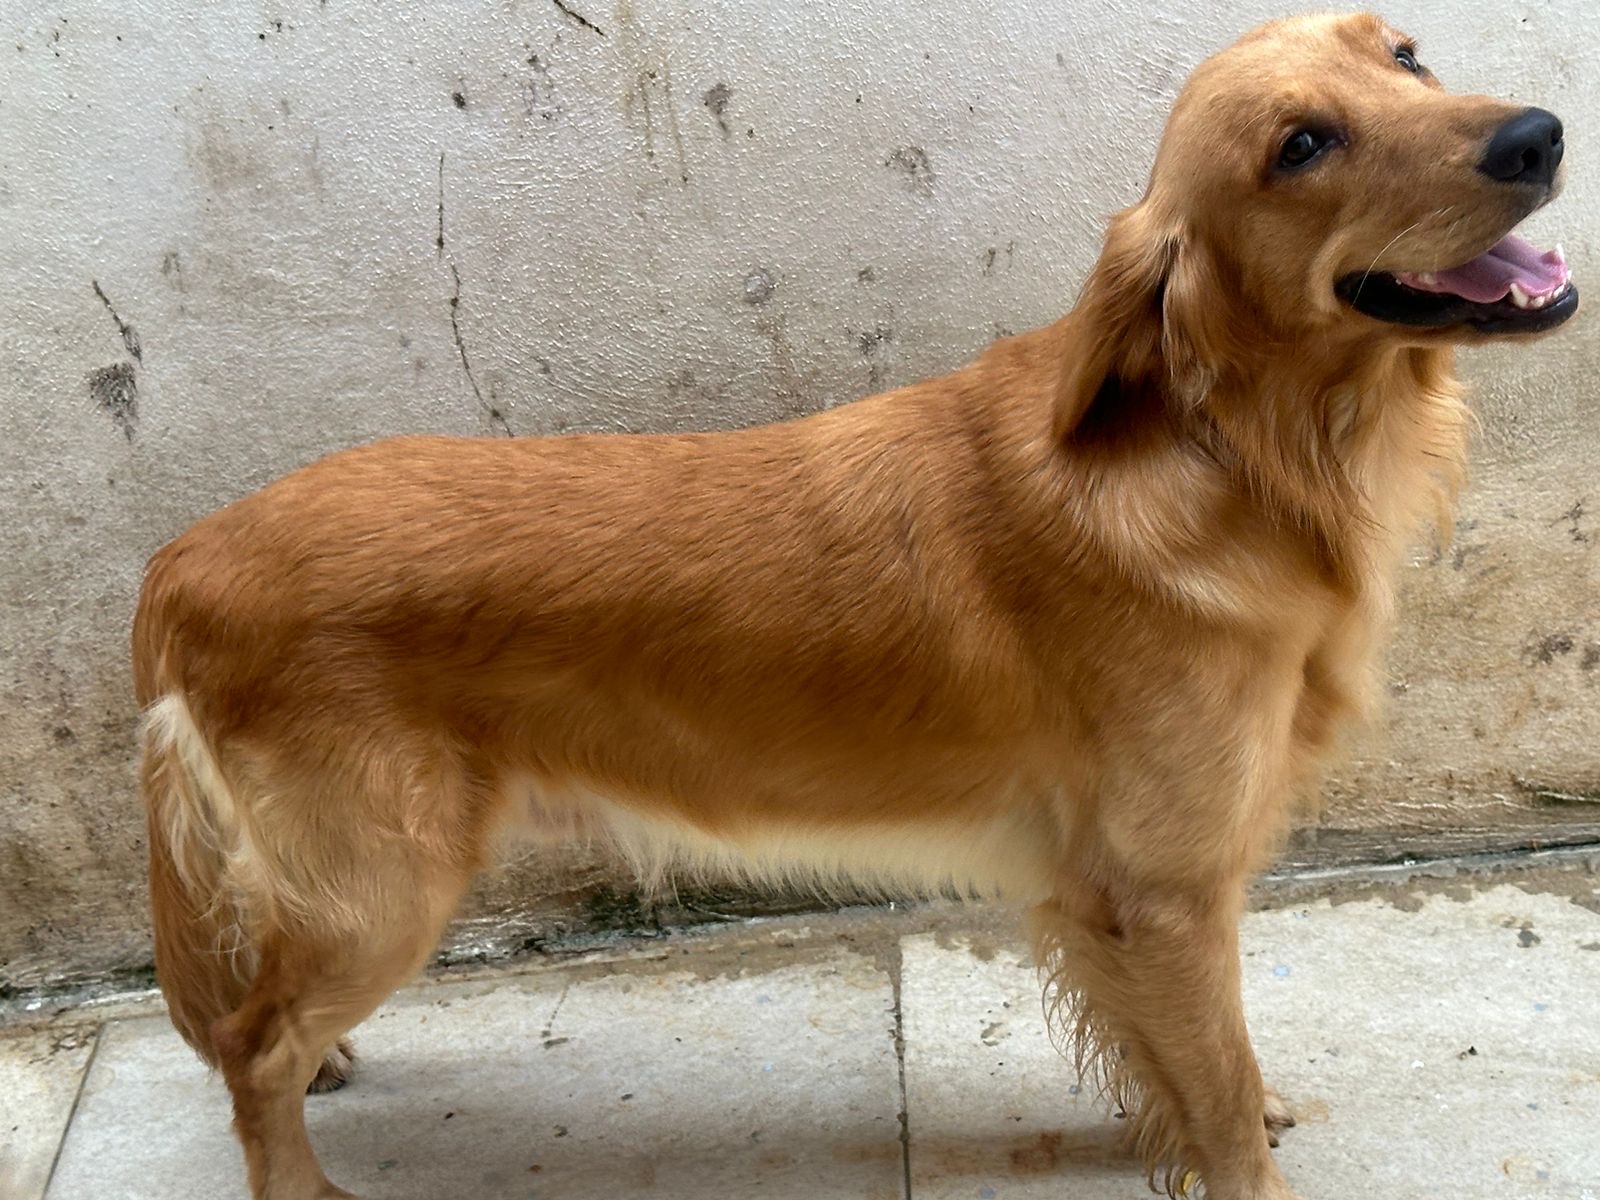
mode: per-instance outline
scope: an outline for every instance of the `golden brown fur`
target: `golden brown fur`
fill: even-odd
[[[159,973],[178,1029],[227,1078],[256,1198],[334,1197],[305,1140],[302,1092],[345,1066],[329,1048],[420,966],[500,831],[610,842],[650,880],[683,869],[919,891],[954,885],[1026,904],[1060,1031],[1128,1106],[1151,1177],[1177,1189],[1192,1169],[1214,1200],[1292,1200],[1268,1149],[1272,1117],[1240,1011],[1236,925],[1247,879],[1265,863],[1341,724],[1359,711],[1401,546],[1448,498],[1460,474],[1466,421],[1448,347],[1467,335],[1382,325],[1339,303],[1332,280],[1363,267],[1430,270],[1478,253],[1531,207],[1471,169],[1479,144],[1517,106],[1454,96],[1393,67],[1394,34],[1373,17],[1303,19],[1267,27],[1201,67],[1178,100],[1145,198],[1117,217],[1076,308],[1053,326],[999,342],[962,371],[791,423],[721,434],[496,440],[400,438],[326,458],[200,522],[151,560],[133,637],[138,697],[148,710],[144,765]],[[1355,139],[1338,166],[1288,179],[1270,170],[1287,125],[1308,109],[1336,111]]]

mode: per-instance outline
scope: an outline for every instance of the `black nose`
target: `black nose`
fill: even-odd
[[[1562,124],[1554,114],[1540,108],[1529,108],[1503,124],[1494,134],[1479,165],[1480,171],[1499,181],[1547,186],[1552,185],[1564,151]]]

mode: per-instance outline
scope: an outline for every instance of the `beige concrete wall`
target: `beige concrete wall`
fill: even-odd
[[[997,333],[1042,323],[1069,307],[1107,214],[1138,196],[1167,102],[1193,62],[1278,5],[1181,0],[961,4],[640,0],[516,0],[420,6],[384,0],[197,5],[70,2],[0,9],[0,536],[0,654],[7,686],[0,727],[0,987],[145,963],[141,828],[134,796],[125,639],[143,558],[196,517],[320,453],[396,431],[509,432],[726,427],[805,412],[959,365]],[[1484,425],[1457,545],[1409,567],[1388,718],[1331,790],[1331,808],[1293,851],[1306,859],[1600,836],[1600,428],[1592,322],[1584,315],[1538,348],[1468,355]],[[1534,224],[1537,237],[1563,241],[1586,289],[1600,224],[1600,8],[1574,0],[1410,0],[1390,8],[1450,84],[1540,101],[1569,120],[1569,193]],[[501,877],[485,897],[486,927],[540,936],[558,925],[640,919],[589,863],[533,858]]]

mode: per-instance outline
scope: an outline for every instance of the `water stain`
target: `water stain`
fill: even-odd
[[[201,123],[191,150],[191,155],[203,183],[210,190],[224,192],[253,187],[264,182],[267,171],[266,161],[256,148],[236,132],[225,119],[219,118]]]
[[[1331,1110],[1328,1102],[1318,1099],[1308,1099],[1291,1104],[1291,1110],[1297,1124],[1327,1124],[1331,1119]]]
[[[1107,1124],[1079,1130],[1049,1129],[1011,1138],[985,1137],[959,1138],[934,1136],[913,1138],[913,1160],[916,1177],[924,1186],[942,1179],[969,1177],[1010,1179],[1051,1174],[1091,1166],[1119,1168],[1132,1165],[1133,1155],[1123,1126]]]

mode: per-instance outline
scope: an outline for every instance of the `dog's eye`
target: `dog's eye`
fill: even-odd
[[[1329,138],[1313,130],[1303,129],[1291,134],[1282,145],[1278,162],[1279,167],[1292,169],[1303,166],[1318,156],[1331,143]]]
[[[1408,47],[1400,47],[1394,51],[1394,60],[1410,73],[1418,74],[1421,68],[1413,49]]]

